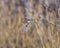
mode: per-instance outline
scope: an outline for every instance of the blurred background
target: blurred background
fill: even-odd
[[[60,48],[60,0],[0,0],[0,48]]]

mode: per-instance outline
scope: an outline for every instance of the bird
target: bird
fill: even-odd
[[[33,19],[33,18],[29,16],[26,16],[25,18],[29,24]]]

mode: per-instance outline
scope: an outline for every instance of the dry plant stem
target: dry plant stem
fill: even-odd
[[[37,31],[37,32],[39,36],[43,46],[44,46],[43,37],[42,39],[43,35],[42,29],[41,31],[38,25],[39,24],[35,24]],[[44,48],[46,47],[42,47]]]

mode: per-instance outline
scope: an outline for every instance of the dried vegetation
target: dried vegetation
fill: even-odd
[[[0,48],[60,48],[60,6],[59,2],[60,2],[59,0],[52,0],[54,1],[48,0],[0,0]]]

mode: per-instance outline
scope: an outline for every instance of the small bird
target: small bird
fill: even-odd
[[[25,18],[29,24],[33,19],[33,18],[29,16],[26,16]]]

